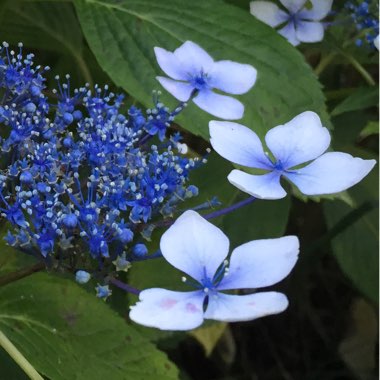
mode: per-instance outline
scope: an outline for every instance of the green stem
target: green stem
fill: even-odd
[[[0,286],[13,282],[28,276],[36,272],[38,272],[44,269],[45,268],[45,264],[41,262],[39,262],[29,267],[25,268],[19,270],[0,277]]]
[[[365,81],[371,86],[375,86],[376,84],[372,77],[368,72],[355,58],[348,54],[343,54],[352,65],[362,76]]]
[[[30,363],[14,345],[0,329],[0,345],[20,367],[28,376],[31,380],[44,380],[43,378]]]
[[[336,56],[336,52],[332,52],[321,59],[318,65],[314,70],[315,73],[318,77],[324,70],[331,62],[335,57]]]

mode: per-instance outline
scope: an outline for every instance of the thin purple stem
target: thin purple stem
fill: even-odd
[[[125,291],[135,295],[139,295],[140,292],[141,291],[119,280],[114,278],[110,278],[108,282],[119,288]]]
[[[201,215],[204,216],[202,217],[208,220],[211,219],[227,214],[236,210],[237,209],[249,204],[255,201],[258,198],[256,198],[252,196],[237,203],[223,209],[215,211],[205,215]]]

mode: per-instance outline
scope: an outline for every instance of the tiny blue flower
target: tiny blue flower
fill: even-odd
[[[192,277],[192,279],[182,278],[184,282],[195,288],[194,291],[180,292],[157,288],[144,290],[139,295],[139,302],[131,307],[130,318],[136,323],[165,330],[188,330],[196,328],[203,323],[204,319],[211,319],[227,322],[245,321],[284,311],[289,304],[285,294],[269,291],[245,295],[226,294],[221,291],[229,290],[267,287],[279,282],[289,274],[297,261],[299,250],[298,237],[290,236],[274,239],[252,241],[238,247],[232,252],[229,267],[226,259],[229,249],[229,241],[222,231],[193,211],[185,211],[163,235],[160,242],[160,248],[163,256],[170,264]]]
[[[76,281],[80,284],[84,284],[88,282],[90,280],[91,276],[87,271],[82,270],[78,270],[75,275],[75,277]]]
[[[115,266],[116,267],[116,271],[122,271],[127,272],[131,266],[131,264],[127,259],[126,261],[126,256],[125,254],[121,254],[123,255],[117,257],[117,259],[112,262]]]
[[[154,49],[158,63],[161,68],[171,79],[164,77],[157,77],[157,79],[164,88],[176,98],[182,102],[188,101],[191,97],[195,95],[193,100],[196,105],[205,111],[217,117],[224,119],[233,120],[242,118],[244,111],[244,107],[242,103],[232,97],[218,94],[212,90],[215,89],[235,95],[243,94],[249,91],[256,81],[256,69],[249,65],[226,60],[222,61],[215,61],[208,53],[192,41],[187,41],[172,53],[159,47]]]
[[[97,297],[102,299],[105,300],[112,294],[112,290],[110,289],[108,285],[103,285],[98,284],[95,289],[96,291],[96,295]]]
[[[264,175],[254,175],[235,169],[229,174],[228,179],[233,185],[253,196],[263,199],[279,199],[285,197],[286,193],[280,183],[280,177],[284,177],[296,185],[304,195],[318,195],[338,193],[360,182],[372,169],[377,162],[373,160],[365,160],[340,152],[330,152],[324,153],[329,147],[331,138],[327,129],[323,127],[317,113],[306,111],[297,116],[287,123],[269,130],[265,137],[266,146],[270,149],[273,156],[272,160],[265,151],[259,137],[250,129],[237,123],[213,121],[209,123],[212,146],[221,156],[239,165],[268,171]],[[313,161],[302,168],[298,168],[300,164],[305,164],[309,161]]]
[[[324,26],[320,21],[327,16],[331,9],[333,0],[279,0],[288,12],[283,11],[274,3],[267,1],[251,1],[250,6],[250,13],[261,21],[273,27],[283,26],[278,32],[287,39],[291,44],[295,46],[302,42],[308,43],[322,41],[324,34]],[[312,4],[309,9],[308,4]]]

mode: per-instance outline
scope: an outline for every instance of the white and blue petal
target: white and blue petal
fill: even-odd
[[[182,214],[168,230],[161,236],[160,247],[161,251],[165,259],[176,268],[186,273],[201,283],[206,278],[212,279],[218,268],[227,256],[229,249],[229,241],[225,234],[218,228],[209,222],[194,211],[190,210]]]
[[[181,63],[173,53],[159,47],[155,47],[154,50],[156,57],[158,63],[161,69],[170,77],[177,80],[187,80],[188,76]]]
[[[280,35],[281,35],[289,41],[293,46],[296,46],[301,42],[297,39],[295,27],[293,22],[289,22],[282,28],[278,31]]]
[[[208,73],[212,67],[214,63],[213,59],[207,52],[194,42],[190,41],[187,41],[174,51],[174,54],[178,61],[181,65],[183,71],[187,73],[188,77],[191,76],[197,75],[202,72],[204,73]]]
[[[132,306],[129,316],[132,321],[145,326],[157,328],[163,330],[190,330],[200,326],[203,322],[203,303],[205,297],[203,291],[184,292],[180,292],[157,288],[153,288],[142,291],[139,295],[139,300],[136,305]]]
[[[324,35],[324,27],[321,22],[305,21],[299,21],[296,25],[296,37],[299,41],[309,43],[318,42],[322,40]]]
[[[162,77],[158,76],[156,78],[164,88],[176,98],[181,101],[183,102],[188,101],[190,97],[193,90],[194,90],[193,86],[186,82],[182,82],[173,80],[165,77]]]
[[[234,120],[242,118],[244,113],[244,105],[239,101],[229,96],[221,95],[213,92],[209,90],[202,90],[193,100],[196,105],[200,108],[209,113],[219,118],[227,120]]]
[[[310,111],[306,111],[297,116],[287,123],[276,127],[270,130],[266,135],[265,140],[267,145],[277,160],[281,161],[284,168],[290,168],[306,162],[316,158],[325,152],[329,145],[331,139],[328,130],[322,126],[320,119],[316,113]]]
[[[277,5],[271,2],[267,1],[250,1],[250,13],[261,21],[272,27],[275,27],[288,20],[290,16],[286,12],[282,11]]]
[[[255,83],[257,75],[256,69],[252,65],[239,63],[227,60],[223,60],[214,63],[211,70],[208,73],[208,84],[213,88],[215,88],[230,94],[243,94],[249,91]]]
[[[326,17],[331,10],[333,0],[309,0],[312,4],[312,5],[311,9],[307,9],[306,7],[301,11],[299,15],[302,19],[306,19],[315,21],[319,21]]]
[[[297,236],[286,236],[275,239],[265,239],[252,241],[244,244],[238,247],[232,252],[229,267],[228,273],[222,280],[218,286],[218,290],[229,290],[234,289],[257,288],[270,286],[282,280],[290,273],[297,261],[299,252],[299,242]]]
[[[261,141],[255,132],[240,124],[232,122],[220,121],[210,121],[209,126],[209,130],[211,138],[210,142],[213,148],[219,155],[236,164],[249,167],[271,170],[272,169],[272,165],[268,157],[265,155]]]
[[[299,189],[303,193],[307,195],[318,195],[338,193],[353,186],[362,180],[372,169],[377,162],[374,160],[365,160],[351,156],[350,154],[338,152],[328,152],[318,158],[310,164],[303,168],[299,169],[293,173],[284,173],[284,176],[294,183]]]
[[[288,307],[288,302],[287,298],[284,294],[276,292],[262,292],[248,295],[231,295],[219,293],[214,296],[210,295],[206,311],[204,315],[205,319],[210,319],[227,322],[236,322],[253,320],[262,317],[283,312]]]
[[[299,11],[305,4],[307,0],[280,0],[284,7],[288,9],[290,13],[295,13]]]
[[[286,192],[282,187],[280,183],[280,179],[281,173],[275,171],[260,175],[255,175],[249,174],[239,170],[235,169],[228,176],[229,182],[241,190],[257,198],[262,199],[280,199],[286,197]]]

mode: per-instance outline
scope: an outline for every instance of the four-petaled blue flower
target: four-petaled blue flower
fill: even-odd
[[[232,253],[229,268],[226,259],[229,249],[229,241],[222,231],[207,221],[194,211],[190,210],[181,215],[176,221],[163,235],[160,242],[161,253],[168,262],[194,279],[195,291],[181,292],[157,288],[144,290],[139,294],[140,300],[136,305],[131,307],[130,318],[140,324],[165,330],[188,330],[198,327],[206,319],[231,322],[252,320],[261,317],[282,312],[288,307],[288,300],[284,294],[271,291],[245,295],[225,294],[220,291],[251,288],[258,288],[270,286],[280,281],[288,275],[296,263],[299,250],[298,237],[290,236],[274,239],[251,241],[236,248]]]
[[[227,93],[237,95],[246,93],[254,84],[256,80],[256,69],[249,65],[226,60],[215,62],[209,54],[194,42],[187,41],[172,53],[159,47],[155,47],[155,52],[158,63],[161,68],[171,79],[164,77],[157,77],[162,86],[176,98],[183,102],[187,101],[193,96],[195,96],[193,100],[200,108],[217,117],[228,120],[233,120],[242,118],[244,111],[244,107],[242,103],[232,97],[219,94],[212,91],[214,89],[220,90]]]
[[[327,16],[331,9],[333,0],[279,0],[288,12],[281,10],[276,4],[266,1],[252,1],[250,4],[250,13],[261,21],[273,27],[282,26],[279,33],[287,39],[291,44],[295,46],[302,42],[308,43],[322,41],[324,34],[324,26],[320,21]],[[311,5],[309,9],[308,5]]]
[[[323,127],[317,113],[306,111],[297,116],[287,123],[271,129],[265,136],[265,141],[273,156],[272,160],[264,150],[263,146],[258,136],[250,129],[240,124],[229,122],[211,121],[209,125],[211,138],[210,142],[213,147],[220,155],[236,164],[252,168],[261,169],[270,172],[260,175],[254,175],[235,169],[228,175],[228,180],[241,190],[261,199],[279,199],[285,197],[286,193],[279,182],[282,175],[295,184],[304,195],[320,195],[340,192],[356,184],[364,178],[376,164],[376,160],[365,160],[340,152],[325,152],[329,146],[331,138],[327,129]],[[297,167],[310,161],[312,162],[301,168]]]

